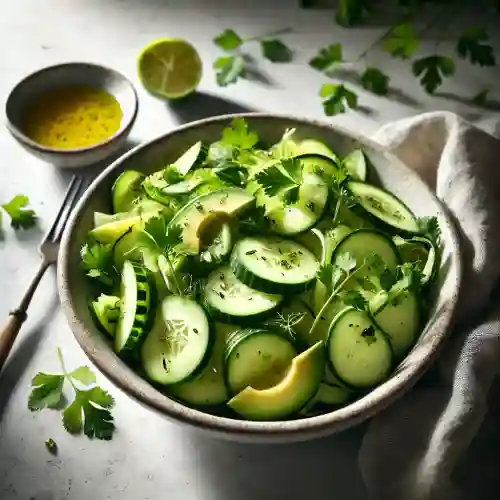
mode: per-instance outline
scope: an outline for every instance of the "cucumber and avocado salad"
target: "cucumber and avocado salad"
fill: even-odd
[[[285,130],[280,141],[267,145],[243,119],[236,119],[212,145],[198,140],[170,156],[178,158],[155,172],[154,165],[144,165],[144,171],[125,170],[116,180],[109,194],[112,213],[94,212],[94,222],[80,251],[82,268],[88,278],[91,293],[88,305],[98,331],[109,340],[118,356],[164,394],[188,406],[230,418],[264,421],[307,418],[343,407],[385,381],[414,346],[428,318],[440,262],[439,227],[435,218],[417,219],[403,201],[385,189],[367,182],[371,166],[362,148],[341,155],[345,145],[328,144],[323,138],[303,136],[301,130]]]

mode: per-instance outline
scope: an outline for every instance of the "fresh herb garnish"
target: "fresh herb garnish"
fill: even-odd
[[[97,379],[88,366],[81,366],[70,372],[66,370],[60,349],[58,347],[57,354],[61,365],[62,373],[56,374],[39,373],[32,379],[32,389],[28,401],[28,408],[32,411],[38,411],[46,408],[57,409],[63,409],[63,427],[72,434],[80,434],[82,430],[87,437],[105,440],[111,440],[115,427],[110,410],[114,404],[114,399],[104,390],[95,384]],[[72,402],[68,405],[63,391],[65,382],[69,383],[74,395]],[[50,452],[49,446],[57,450],[57,446],[53,440],[48,440],[47,445]]]
[[[58,447],[56,442],[51,438],[50,438],[45,441],[46,450],[53,455],[57,455],[58,453]]]
[[[436,216],[432,216],[430,217],[422,217],[417,220],[419,228],[420,233],[426,237],[438,248],[440,244],[441,235],[441,231],[438,220]]]
[[[309,61],[309,65],[314,68],[320,71],[327,73],[336,66],[343,61],[342,52],[342,46],[339,42],[325,47],[321,48],[315,56]]]
[[[214,61],[213,66],[216,73],[216,81],[218,85],[223,87],[231,84],[237,82],[239,78],[244,77],[246,73],[244,57],[238,55],[233,56],[226,56],[220,57]]]
[[[433,55],[416,60],[413,64],[413,74],[420,79],[420,82],[426,91],[431,94],[443,83],[443,79],[453,75],[455,71],[455,64],[452,58],[440,55]]]
[[[229,148],[234,152],[235,151],[239,152],[253,149],[259,140],[257,133],[253,131],[249,130],[247,122],[241,118],[237,118],[232,120],[230,127],[227,127],[223,130],[222,137],[220,144]]]
[[[398,58],[407,59],[411,57],[418,47],[419,41],[411,23],[405,22],[405,23],[399,24],[393,27],[385,38],[383,44],[383,48],[394,57]]]
[[[390,78],[384,73],[378,69],[373,67],[368,67],[361,76],[361,81],[363,88],[377,95],[382,96],[387,95],[389,91],[389,84]]]
[[[496,62],[493,47],[487,43],[489,39],[488,35],[484,29],[480,28],[471,28],[464,32],[457,41],[456,50],[459,56],[460,57],[469,61],[472,65],[489,66],[495,66]]]
[[[327,116],[333,116],[339,114],[344,113],[349,109],[353,109],[357,107],[358,103],[358,98],[356,94],[342,84],[337,84],[325,83],[320,90],[320,96],[323,100],[322,103],[324,111]]]
[[[243,40],[234,30],[230,29],[226,29],[216,37],[213,39],[214,43],[222,49],[226,51],[231,51],[238,48],[243,44]]]
[[[20,194],[15,196],[8,202],[1,205],[1,206],[11,219],[11,226],[15,229],[28,229],[32,227],[36,224],[37,217],[35,211],[31,209],[25,208],[29,202],[29,198],[24,195]],[[0,213],[0,228],[1,226],[1,211]]]
[[[293,339],[297,336],[293,328],[303,320],[307,313],[305,312],[297,312],[287,313],[279,312],[275,317],[267,321],[267,325],[277,327],[282,330]]]
[[[80,252],[81,258],[81,265],[87,276],[98,281],[107,286],[110,286],[114,284],[117,273],[113,263],[113,245],[101,243],[90,237],[82,247]]]
[[[336,20],[338,24],[344,27],[351,27],[363,21],[367,14],[371,12],[372,8],[370,0],[339,0],[337,13],[336,16]]]
[[[274,63],[284,63],[292,61],[292,51],[281,40],[277,39],[267,39],[260,42],[263,57]]]

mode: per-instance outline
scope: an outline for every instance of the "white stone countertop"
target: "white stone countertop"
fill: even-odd
[[[487,86],[492,88],[491,98],[500,100],[499,68],[478,69],[460,64],[458,74],[434,97],[426,96],[412,76],[408,63],[395,61],[377,49],[369,50],[367,60],[391,75],[395,89],[390,100],[358,91],[363,110],[332,118],[324,117],[317,92],[327,79],[305,64],[320,46],[341,40],[347,57],[354,60],[382,35],[384,23],[351,31],[335,27],[330,10],[298,10],[295,0],[206,0],[14,0],[0,4],[0,97],[4,100],[13,84],[33,70],[55,63],[74,60],[87,60],[112,66],[128,75],[139,89],[140,113],[129,144],[145,141],[182,123],[206,116],[244,110],[275,112],[322,118],[370,133],[382,123],[428,110],[445,109],[455,111],[492,132],[500,120],[500,105],[493,103],[488,110],[468,105],[467,99]],[[363,500],[368,499],[357,468],[357,452],[364,426],[316,442],[275,446],[243,445],[216,440],[171,423],[133,402],[99,374],[99,383],[111,391],[117,401],[114,413],[118,430],[112,442],[100,442],[71,436],[63,430],[58,412],[30,413],[27,408],[30,380],[36,372],[57,370],[56,345],[62,348],[68,367],[88,363],[60,312],[53,269],[48,272],[34,298],[26,324],[0,380],[0,500],[159,500],[295,500],[312,499]],[[16,193],[26,193],[40,217],[39,229],[15,233],[6,227],[0,246],[0,318],[6,318],[38,265],[37,244],[56,212],[70,175],[43,164],[23,151],[2,127],[0,131],[0,199],[3,203]],[[185,104],[167,105],[146,94],[139,85],[135,69],[136,54],[145,43],[159,36],[180,36],[188,39],[198,48],[206,67],[198,95]],[[260,64],[270,82],[266,83],[243,81],[224,89],[216,86],[210,63],[220,54],[211,39],[228,26],[248,37],[288,26],[294,31],[285,40],[296,51],[293,63],[280,65]],[[500,483],[496,473],[500,443],[498,420],[500,404],[496,404],[497,426],[493,417],[488,418],[459,471],[468,499],[495,499]],[[436,18],[440,11],[434,7],[421,22],[434,24],[434,32],[474,25],[477,20],[496,33],[497,59],[500,59],[500,18],[471,13],[453,22]],[[59,444],[59,457],[50,456],[43,443],[50,436]]]

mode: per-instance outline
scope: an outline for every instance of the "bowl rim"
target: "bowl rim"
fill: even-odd
[[[302,118],[284,114],[256,112],[245,112],[206,118],[178,126],[171,130],[133,148],[112,163],[93,181],[76,206],[63,233],[57,265],[57,281],[62,308],[75,338],[92,363],[115,385],[136,401],[173,421],[208,431],[220,437],[244,440],[262,440],[268,442],[301,441],[315,438],[343,430],[358,424],[380,412],[412,388],[437,357],[452,326],[462,280],[462,261],[458,233],[450,212],[418,175],[380,144],[358,133],[337,125],[309,118]],[[203,127],[208,124],[226,122],[234,118],[253,119],[286,120],[329,129],[372,148],[388,157],[391,161],[399,164],[414,181],[423,184],[440,207],[449,229],[453,262],[456,268],[457,277],[451,299],[447,301],[446,308],[435,327],[440,329],[422,348],[418,361],[405,368],[405,377],[392,377],[363,396],[346,406],[321,415],[298,419],[266,422],[242,420],[213,415],[183,404],[161,393],[147,381],[134,372],[134,381],[125,380],[100,358],[86,340],[91,334],[74,312],[68,281],[70,256],[69,246],[78,216],[103,179],[116,170],[130,157],[170,136]],[[155,398],[144,393],[147,386],[162,396]],[[373,393],[381,388],[386,389],[379,394]]]
[[[4,111],[6,126],[12,135],[22,142],[34,149],[40,152],[65,156],[70,156],[95,151],[113,142],[127,132],[132,126],[137,118],[139,107],[139,102],[137,90],[131,80],[122,73],[115,69],[98,63],[81,61],[74,61],[55,64],[41,68],[30,73],[17,82],[10,91],[5,102]],[[26,85],[47,73],[65,67],[85,68],[92,67],[106,74],[112,74],[123,82],[131,91],[133,97],[132,102],[133,109],[129,117],[125,122],[121,123],[119,129],[111,136],[95,145],[77,148],[65,149],[60,149],[42,145],[30,138],[18,127],[11,120],[8,112],[9,104],[21,86]]]

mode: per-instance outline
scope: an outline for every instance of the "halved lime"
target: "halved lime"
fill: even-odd
[[[195,48],[185,40],[176,38],[165,38],[156,40],[144,47],[138,58],[138,69],[139,77],[145,89],[154,95],[171,99],[177,99],[185,96],[196,90],[202,75],[202,62]]]

